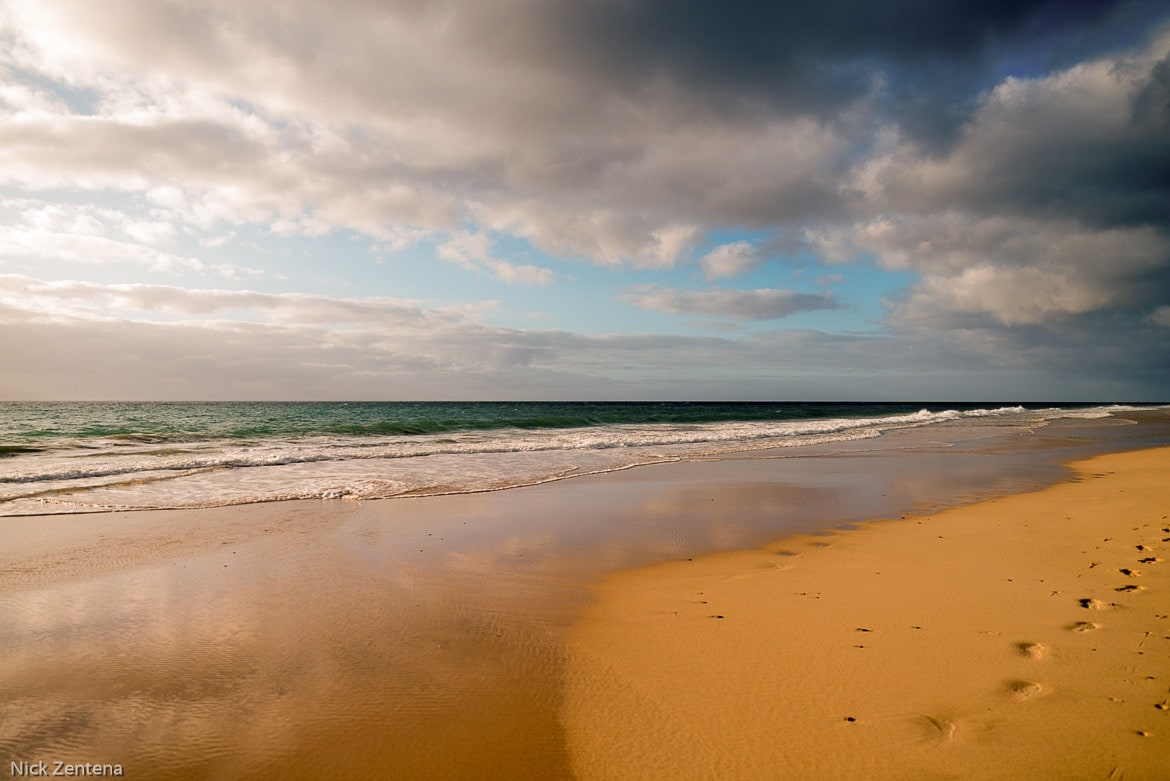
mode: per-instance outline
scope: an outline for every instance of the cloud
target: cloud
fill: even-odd
[[[0,256],[36,265],[57,261],[88,266],[135,267],[155,273],[183,274],[188,273],[209,274],[235,279],[262,275],[261,270],[224,263],[207,263],[195,257],[170,251],[164,247],[175,239],[176,227],[167,215],[156,211],[146,216],[134,216],[117,209],[26,199],[0,199],[0,214],[7,212],[16,215],[10,224],[0,225]]]
[[[873,398],[904,398],[910,382],[920,397],[953,398],[957,386],[971,399],[1027,398],[1082,399],[1154,397],[1170,378],[1170,344],[1160,337],[1165,325],[1128,326],[1121,343],[1108,338],[1111,331],[1063,333],[1039,346],[1028,338],[1032,327],[1010,330],[974,327],[945,331],[926,329],[871,335],[832,334],[803,330],[774,330],[736,339],[653,335],[585,335],[556,330],[507,329],[482,324],[461,310],[424,308],[410,301],[188,289],[159,285],[102,285],[78,282],[51,282],[0,274],[0,353],[6,357],[0,399],[352,399],[451,398],[519,399],[564,398],[853,398],[859,381]]]
[[[1069,316],[1107,310],[1146,310],[1163,298],[1170,270],[1170,235],[1152,226],[1095,229],[1070,220],[1038,220],[1021,217],[980,217],[962,212],[882,217],[835,233],[809,236],[811,243],[840,258],[867,253],[887,268],[916,270],[923,278],[900,308],[932,306],[939,313],[985,313],[1004,325],[1067,322]]]
[[[708,280],[715,280],[720,278],[738,276],[757,267],[761,260],[755,248],[747,242],[741,241],[729,244],[721,245],[704,256],[700,261],[700,265],[703,269]]]
[[[1035,79],[1007,78],[982,95],[952,149],[942,156],[905,138],[864,162],[857,171],[857,186],[869,202],[889,211],[933,211],[940,203],[952,208],[959,204],[976,212],[1008,212],[1046,218],[1057,215],[1097,225],[1170,224],[1170,185],[1156,173],[1170,165],[1170,109],[1165,98],[1170,40],[1168,32],[1141,51],[1089,61]]]
[[[423,308],[414,303],[377,298],[353,299],[221,290],[195,290],[163,285],[103,285],[81,282],[45,282],[24,276],[0,275],[0,350],[9,368],[0,380],[0,398],[323,398],[569,398],[585,392],[598,397],[630,398],[646,381],[665,392],[679,375],[681,354],[695,365],[732,367],[739,348],[724,341],[663,336],[586,336],[551,330],[516,330],[483,325],[460,310]],[[635,377],[628,376],[630,365],[639,367]]]
[[[113,233],[150,245],[167,244],[175,238],[176,229],[165,213],[156,210],[146,215],[133,215],[117,209],[89,204],[74,204],[26,198],[14,199],[0,199],[0,210],[16,214],[16,220],[25,230],[42,234],[61,234],[83,236],[103,236]]]
[[[1047,272],[1036,268],[1006,269],[988,265],[968,267],[954,277],[944,278],[931,277],[915,289],[908,306],[918,308],[928,305],[957,317],[967,313],[988,313],[1001,325],[1011,326],[1039,324],[1107,308],[1112,302],[1111,292],[1069,277],[1061,272]]]
[[[815,294],[776,289],[693,291],[648,287],[623,295],[620,299],[641,308],[673,314],[710,315],[741,320],[764,320],[779,319],[800,312],[841,308],[833,294],[823,293]]]
[[[554,41],[579,12],[509,1],[462,7],[443,14],[407,6],[385,9],[345,1],[330,9],[261,2],[232,8],[213,3],[173,7],[129,0],[102,14],[82,6],[13,3],[5,30],[16,44],[7,55],[13,73],[27,73],[65,93],[89,95],[84,111],[27,111],[0,131],[8,157],[3,177],[25,188],[55,187],[114,192],[172,189],[172,214],[210,233],[246,222],[271,223],[279,232],[312,235],[349,228],[383,240],[411,229],[445,233],[474,219],[484,228],[512,231],[548,252],[610,264],[628,261],[643,267],[670,267],[709,228],[725,220],[760,224],[840,206],[834,169],[849,152],[847,140],[830,122],[807,116],[786,117],[773,111],[728,115],[685,81],[643,82],[651,73],[602,75],[589,64],[531,48],[534,40]],[[502,34],[498,19],[514,21]]]
[[[627,262],[638,268],[667,268],[674,265],[700,234],[699,226],[680,223],[658,222],[634,209],[626,211],[603,206],[589,211],[586,205],[581,212],[548,202],[532,201],[500,202],[476,205],[473,209],[477,219],[495,231],[521,236],[543,251],[562,257],[586,259],[605,266],[614,266]]]
[[[1170,106],[1163,95],[1170,49],[1170,34],[1163,32],[1140,49],[1086,61],[1034,78],[1007,78],[981,95],[976,108],[945,155],[923,147],[904,135],[892,134],[852,172],[857,212],[868,215],[859,221],[808,227],[804,234],[810,248],[830,263],[873,257],[884,268],[915,271],[921,278],[906,294],[891,299],[890,324],[956,331],[977,325],[989,351],[1025,337],[1039,345],[1063,342],[1070,332],[1091,340],[1123,339],[1170,296],[1170,183],[1154,173],[1170,166]],[[1002,340],[991,337],[993,328],[1015,329],[1034,325]]]
[[[272,223],[280,232],[314,235],[349,228],[385,241],[420,229],[424,235],[457,230],[473,219],[481,228],[510,231],[557,255],[660,268],[676,263],[705,231],[730,224],[759,227],[848,213],[855,188],[840,181],[882,127],[897,139],[890,155],[862,161],[887,201],[913,200],[927,165],[908,122],[926,109],[900,110],[906,93],[927,101],[936,115],[954,114],[984,88],[1003,61],[1027,55],[1054,69],[1103,52],[1115,25],[1149,12],[1128,3],[1067,7],[1036,1],[1005,7],[963,3],[925,10],[914,0],[876,10],[852,2],[708,5],[700,3],[545,4],[519,0],[491,0],[471,5],[409,3],[386,7],[350,0],[323,7],[272,2],[167,5],[127,0],[114,10],[67,4],[11,2],[4,25],[12,70],[87,98],[86,110],[62,114],[60,102],[33,101],[31,84],[11,84],[21,117],[4,125],[5,177],[23,186],[123,190],[178,188],[174,214],[210,232],[246,222]],[[1047,80],[1015,79],[984,95],[979,116],[949,165],[963,183],[987,179],[984,159],[1004,158],[1000,180],[1007,189],[1016,157],[1084,161],[1094,156],[1064,154],[1058,130],[1099,125],[1116,112],[1098,111],[1093,121],[1038,126],[1026,110],[1011,114],[1021,85],[1043,85]],[[1150,81],[1131,100],[1147,124],[1115,148],[1143,137],[1131,160],[1158,148],[1158,82]],[[1156,211],[1160,204],[1131,198],[1128,207]],[[1043,52],[1032,45],[1037,29],[1045,33]],[[940,172],[932,189],[947,189],[948,177]],[[1001,125],[1010,129],[1010,138],[992,137]],[[1049,177],[1054,194],[1068,190]]]
[[[849,105],[873,88],[875,70],[896,71],[906,92],[954,91],[962,73],[973,72],[975,81],[1005,58],[1027,50],[1040,67],[1056,67],[1113,43],[1111,22],[1120,16],[1133,24],[1133,3],[1060,4],[1045,0],[1007,4],[956,2],[943,7],[907,0],[875,6],[853,2],[728,3],[715,5],[694,0],[641,0],[617,4],[595,3],[555,5],[528,3],[477,4],[480,14],[455,22],[466,47],[496,53],[506,52],[524,62],[537,62],[558,72],[571,72],[586,84],[594,83],[628,94],[642,94],[662,80],[730,109],[764,104],[784,113],[826,114]],[[506,34],[487,37],[479,23],[502,13],[518,21]],[[1047,45],[1038,52],[1032,42],[1041,30]],[[940,88],[939,71],[950,77]]]
[[[70,316],[109,319],[114,317],[147,321],[159,314],[181,315],[204,319],[212,315],[220,322],[282,322],[320,325],[357,324],[402,329],[428,318],[433,323],[441,320],[449,323],[459,320],[460,316],[445,314],[440,310],[425,310],[412,302],[381,298],[359,298],[349,299],[291,293],[280,294],[230,290],[196,289],[165,285],[131,284],[103,284],[75,281],[47,282],[21,275],[0,275],[0,299],[18,308],[42,313],[56,311]]]
[[[486,271],[504,282],[542,286],[553,282],[553,273],[548,269],[528,264],[516,264],[501,260],[492,256],[490,250],[490,239],[486,234],[464,231],[450,236],[437,247],[437,254],[442,258],[456,263],[466,268],[477,271]]]

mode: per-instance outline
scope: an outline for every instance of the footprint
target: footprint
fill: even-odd
[[[1079,604],[1085,609],[1098,610],[1105,610],[1112,607],[1112,603],[1103,602],[1093,598],[1083,598],[1079,600]]]
[[[1067,627],[1068,630],[1080,633],[1090,632],[1098,629],[1102,626],[1094,622],[1080,621]]]
[[[1141,571],[1130,568],[1120,568],[1118,571],[1122,574],[1128,577],[1136,577],[1141,575]]]
[[[1135,585],[1127,585],[1115,589],[1115,591],[1120,592],[1133,592],[1137,591],[1144,590],[1145,586]]]
[[[1047,689],[1042,684],[1030,681],[1020,680],[1013,680],[1006,683],[1006,688],[1013,698],[1020,700],[1027,700],[1047,692]]]
[[[1139,560],[1139,563],[1146,564],[1158,563],[1163,560],[1159,557],[1155,556],[1151,556]]]
[[[944,742],[949,742],[953,739],[957,726],[955,722],[946,718],[937,718],[922,714],[921,717],[928,726],[928,735],[930,738]]]
[[[1020,642],[1015,645],[1020,653],[1027,658],[1038,660],[1048,658],[1051,654],[1051,650],[1046,644],[1037,642]]]

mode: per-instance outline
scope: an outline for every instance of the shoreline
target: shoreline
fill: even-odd
[[[826,419],[834,428],[735,440],[664,441],[661,445],[611,442],[612,447],[557,447],[531,450],[437,451],[402,458],[384,454],[372,459],[337,456],[320,459],[286,454],[291,460],[270,461],[272,453],[253,463],[242,451],[235,455],[242,463],[192,462],[154,462],[155,457],[189,452],[183,449],[117,454],[85,451],[84,460],[98,459],[100,481],[88,485],[84,470],[76,472],[77,451],[55,453],[51,471],[61,472],[40,487],[31,472],[15,480],[21,488],[0,500],[0,518],[41,517],[177,510],[198,510],[283,502],[339,499],[363,501],[490,493],[607,475],[671,463],[697,463],[727,459],[766,459],[780,453],[801,457],[903,438],[967,427],[967,438],[1001,431],[1072,430],[1079,427],[1120,426],[1153,419],[1170,425],[1170,406],[1097,406],[1086,409],[1052,407],[945,410],[873,417]],[[512,464],[521,472],[487,479],[491,460],[504,452],[513,457],[525,451],[554,459],[558,467]],[[628,444],[638,454],[615,458],[607,453],[624,453]],[[480,477],[466,482],[459,476],[469,470]],[[53,447],[33,447],[29,453],[55,452]],[[362,465],[362,476],[352,474],[354,465]],[[811,426],[821,419],[811,418],[802,422]],[[238,488],[256,480],[246,491]],[[276,489],[281,480],[293,482]],[[134,466],[134,459],[149,459]]]
[[[791,536],[755,550],[718,553],[611,574],[592,590],[596,600],[583,609],[568,641],[564,721],[574,773],[581,779],[636,777],[849,778],[1157,778],[1170,754],[1170,567],[1164,560],[1170,544],[1170,447],[1109,454],[1073,463],[1075,478],[1048,487],[903,519],[875,520],[826,534]]]

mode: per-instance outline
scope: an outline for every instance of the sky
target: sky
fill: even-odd
[[[1162,1],[963,2],[808,0],[781,3],[680,0],[304,0],[0,0],[0,399],[270,400],[604,399],[1170,401],[1170,7]]]

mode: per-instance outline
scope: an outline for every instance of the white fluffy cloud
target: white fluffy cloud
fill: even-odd
[[[721,245],[705,255],[699,262],[708,280],[738,276],[757,267],[761,261],[758,251],[753,245],[744,241],[740,241],[729,244]]]
[[[463,267],[478,271],[485,271],[506,282],[536,285],[546,285],[553,281],[553,273],[548,269],[528,264],[516,264],[493,257],[490,248],[490,239],[486,234],[463,231],[451,236],[436,248],[439,257],[457,263]]]
[[[887,268],[916,270],[923,278],[902,307],[929,307],[937,313],[985,313],[1004,325],[1059,323],[1071,316],[1113,309],[1146,310],[1158,302],[1157,277],[1170,267],[1170,237],[1153,226],[1094,228],[1069,220],[1060,221],[948,212],[884,217],[829,233],[810,234],[809,240],[827,254],[844,258],[867,253]]]

